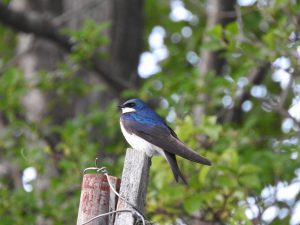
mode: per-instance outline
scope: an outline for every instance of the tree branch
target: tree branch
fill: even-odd
[[[48,21],[35,13],[31,12],[26,14],[10,9],[4,4],[0,2],[0,22],[18,31],[21,31],[27,33],[32,33],[37,36],[47,39],[57,44],[61,47],[68,52],[70,52],[73,45],[70,40],[68,36],[63,35]]]
[[[44,38],[56,44],[60,47],[64,49],[68,53],[72,53],[72,47],[77,43],[72,43],[70,39],[67,35],[62,34],[50,21],[32,12],[27,13],[19,12],[15,10],[10,9],[4,4],[0,2],[0,22],[7,26],[19,31],[27,33],[31,33],[38,37]],[[126,89],[131,88],[135,88],[129,82],[124,80],[120,77],[114,76],[113,70],[107,65],[100,61],[98,57],[93,57],[91,60],[92,64],[91,69],[101,76],[102,79],[118,93]],[[89,67],[86,64],[81,64],[85,67]]]
[[[270,63],[266,62],[259,65],[259,66],[252,70],[248,77],[249,85],[246,87],[244,89],[239,95],[235,97],[234,102],[234,107],[228,110],[224,108],[224,110],[221,110],[218,117],[218,121],[221,122],[230,121],[238,123],[241,121],[242,117],[242,103],[251,97],[250,90],[252,86],[253,85],[257,85],[262,83],[265,78],[270,67]]]
[[[126,89],[136,88],[128,81],[123,80],[121,77],[117,76],[108,75],[111,74],[116,74],[112,71],[114,71],[114,69],[100,61],[98,57],[94,56],[92,59],[92,68],[96,73],[104,75],[101,77],[109,84],[117,90],[117,92],[120,92]]]

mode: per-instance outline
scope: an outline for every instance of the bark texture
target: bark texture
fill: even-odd
[[[207,1],[207,6],[206,10],[207,14],[207,20],[206,29],[209,29],[213,27],[218,24],[220,24],[223,26],[235,20],[236,19],[235,12],[235,8],[236,0],[226,0],[222,1],[218,0]],[[203,50],[201,53],[200,70],[201,74],[205,75],[207,72],[212,71],[216,74],[220,76],[225,62],[225,59],[221,56],[222,51],[215,52],[207,50]],[[207,39],[207,36],[204,36],[204,43]]]
[[[206,31],[218,24],[225,26],[236,19],[236,15],[235,10],[236,0],[226,0],[222,1],[216,0],[207,1],[206,10],[207,18],[206,27]],[[200,65],[199,63],[200,71],[200,80],[203,81],[205,76],[210,72],[212,72],[218,76],[222,75],[223,68],[226,63],[225,59],[222,55],[223,50],[215,51],[211,51],[204,48],[200,53]],[[202,104],[200,105],[194,105],[193,112],[194,124],[199,125],[201,121],[200,120],[201,116],[207,111],[207,104],[210,100],[208,95],[203,94],[199,94],[197,97]],[[204,35],[202,42],[204,43],[208,41],[209,37]]]

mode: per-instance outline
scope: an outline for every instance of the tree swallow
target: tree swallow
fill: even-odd
[[[176,134],[157,113],[150,108],[146,103],[139,99],[130,99],[118,107],[122,110],[122,114],[120,118],[120,124],[123,135],[127,141],[134,149],[143,151],[150,157],[157,154],[163,155],[166,159],[170,166],[176,181],[178,182],[179,176],[183,182],[187,185],[187,181],[179,169],[176,158],[176,155],[197,163],[208,165],[211,165],[211,162],[183,144],[178,138]]]

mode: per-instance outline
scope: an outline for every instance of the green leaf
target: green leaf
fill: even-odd
[[[214,26],[207,31],[207,33],[208,35],[217,39],[221,39],[223,34],[223,29],[221,24],[218,24]]]
[[[252,188],[257,189],[261,187],[260,181],[258,176],[254,174],[250,174],[250,175],[241,176],[239,179],[239,182],[247,188],[250,189]]]
[[[202,184],[204,184],[206,182],[206,178],[208,174],[212,167],[207,166],[203,166],[205,167],[202,167],[198,175],[199,182]]]
[[[244,164],[240,166],[239,169],[239,174],[243,175],[245,174],[249,174],[256,173],[262,170],[261,169],[259,166],[252,164]]]
[[[239,27],[238,22],[233,22],[229,23],[227,26],[226,24],[226,28],[225,31],[229,34],[230,34],[231,37],[234,37],[235,34],[236,36],[239,32]]]
[[[223,163],[226,163],[228,167],[233,168],[238,168],[239,161],[239,157],[237,153],[236,149],[232,148],[229,148],[224,151],[224,152],[221,156],[221,161],[223,161]]]
[[[198,194],[191,196],[184,199],[183,205],[186,212],[190,214],[192,214],[199,209],[200,209],[202,202],[202,198],[201,194]]]
[[[239,185],[238,184],[236,177],[235,177],[231,175],[226,174],[221,176],[220,176],[217,178],[216,179],[219,185],[223,187],[223,188],[227,187],[225,188],[235,188]]]

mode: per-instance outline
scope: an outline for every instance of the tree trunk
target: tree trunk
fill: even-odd
[[[235,10],[236,0],[226,0],[222,1],[218,0],[211,0],[207,2],[206,11],[207,17],[206,30],[208,30],[215,26],[215,25],[220,24],[223,26],[235,20],[236,18],[235,14]],[[200,70],[199,79],[202,81],[198,83],[203,83],[204,78],[209,72],[213,72],[217,76],[222,74],[223,69],[226,62],[222,55],[222,51],[212,51],[205,49],[200,53],[200,65],[199,63]],[[194,123],[199,126],[201,116],[207,109],[206,103],[209,102],[209,96],[204,94],[199,94],[198,98],[202,105],[196,105],[193,109],[193,113]],[[208,37],[204,35],[203,42],[204,44],[208,39]]]
[[[221,1],[217,0],[211,0],[207,2],[206,13],[207,11],[207,20],[206,29],[210,29],[219,23],[223,26],[235,20],[236,19],[235,12],[235,8],[236,0],[225,0]],[[222,69],[226,60],[221,56],[220,51],[215,52],[207,50],[203,50],[201,53],[200,71],[202,75],[205,75],[207,72],[212,71],[217,75],[221,75]],[[203,42],[207,41],[207,36],[204,36]]]

